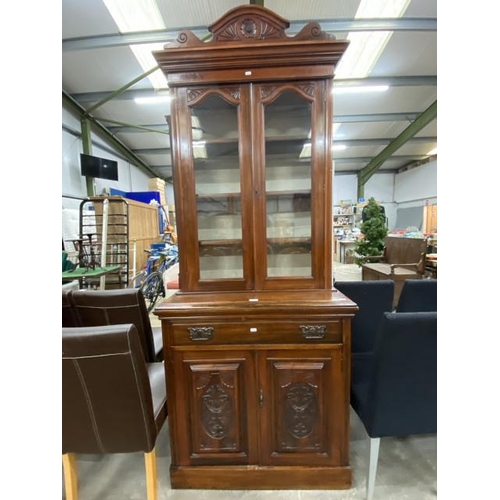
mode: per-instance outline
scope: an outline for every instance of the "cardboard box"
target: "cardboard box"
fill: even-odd
[[[165,188],[165,182],[163,179],[157,178],[152,178],[154,179],[149,179],[149,184],[148,186],[150,190],[164,192]]]

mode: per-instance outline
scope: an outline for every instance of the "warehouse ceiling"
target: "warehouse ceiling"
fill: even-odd
[[[380,48],[364,68],[339,65],[334,82],[334,133],[333,152],[336,174],[356,173],[365,178],[376,171],[401,171],[435,157],[437,145],[437,0],[401,0],[397,11],[392,10],[399,0],[382,0],[380,7],[377,0],[311,0],[307,2],[284,0],[271,0],[244,2],[236,0],[199,0],[184,2],[173,0],[62,0],[62,80],[63,102],[75,110],[90,117],[94,128],[120,146],[125,155],[150,174],[168,180],[172,172],[168,127],[165,116],[169,114],[169,102],[137,102],[136,98],[160,97],[169,92],[166,83],[151,56],[151,50],[157,50],[170,40],[175,39],[181,30],[190,29],[201,39],[208,39],[210,34],[207,28],[229,10],[244,3],[258,3],[291,22],[287,33],[290,37],[311,21],[318,21],[323,29],[341,39],[350,39],[351,60],[357,63],[379,42]],[[366,43],[366,49],[353,53],[358,43]]]

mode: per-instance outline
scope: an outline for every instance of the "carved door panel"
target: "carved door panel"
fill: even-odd
[[[343,451],[347,420],[347,415],[340,409],[345,407],[345,397],[343,389],[341,346],[330,349],[294,351],[269,351],[261,354],[259,361],[261,380],[260,392],[262,444],[261,464],[269,465],[302,464],[315,465],[341,465],[344,460]]]
[[[178,445],[175,455],[179,461],[174,465],[230,464],[247,464],[256,459],[257,438],[248,424],[252,412],[256,411],[255,369],[251,352],[183,352],[176,354],[176,362],[182,366],[183,380],[179,382],[177,397],[183,402],[177,401],[175,431],[177,435]]]

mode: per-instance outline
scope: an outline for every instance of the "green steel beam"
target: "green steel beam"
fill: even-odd
[[[85,117],[82,117],[81,122],[82,139],[83,153],[90,155],[92,154],[91,131],[91,124],[89,119]],[[90,177],[86,177],[86,181],[87,195],[90,197],[95,196],[95,183],[94,179]]]
[[[321,26],[323,31],[331,33],[346,33],[354,31],[422,31],[437,32],[437,18],[421,18],[405,17],[403,18],[357,18],[321,19]],[[121,33],[110,33],[91,36],[62,39],[62,52],[96,49],[114,47],[121,47],[138,44],[153,43],[164,43],[169,40],[178,38],[178,29],[173,30],[157,30]],[[311,19],[290,21],[290,27],[286,32],[291,35],[298,33]],[[206,33],[206,26],[194,26],[189,28],[196,36],[201,37]]]
[[[124,92],[136,83],[140,81],[154,72],[160,68],[155,66],[119,89],[111,93],[103,99],[87,109],[87,113],[90,113],[110,100]]]
[[[411,138],[432,121],[437,115],[437,100],[422,113],[398,136],[392,141],[358,173],[358,198],[364,197],[364,186],[366,183],[391,155],[395,153],[399,149]]]
[[[170,135],[168,131],[161,130],[153,128],[150,128],[146,126],[135,125],[119,121],[103,118],[99,118],[99,120],[108,123],[110,123],[124,127],[137,129],[149,132],[157,133],[166,135]],[[164,125],[167,126],[167,124]]]
[[[116,137],[110,133],[108,129],[101,124],[96,118],[88,114],[88,112],[82,107],[70,96],[64,91],[62,93],[63,104],[65,104],[82,118],[86,118],[91,126],[94,127],[94,131],[101,134],[116,150],[120,152],[132,163],[153,177],[157,177],[157,174],[132,151]]]

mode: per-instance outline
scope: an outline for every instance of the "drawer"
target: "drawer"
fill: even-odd
[[[172,345],[239,344],[251,344],[255,343],[270,344],[285,344],[304,343],[308,344],[321,343],[340,343],[342,339],[341,325],[340,321],[332,321],[324,322],[318,321],[288,322],[284,321],[276,322],[251,321],[216,323],[208,322],[188,323],[174,323],[171,328],[172,336]]]

